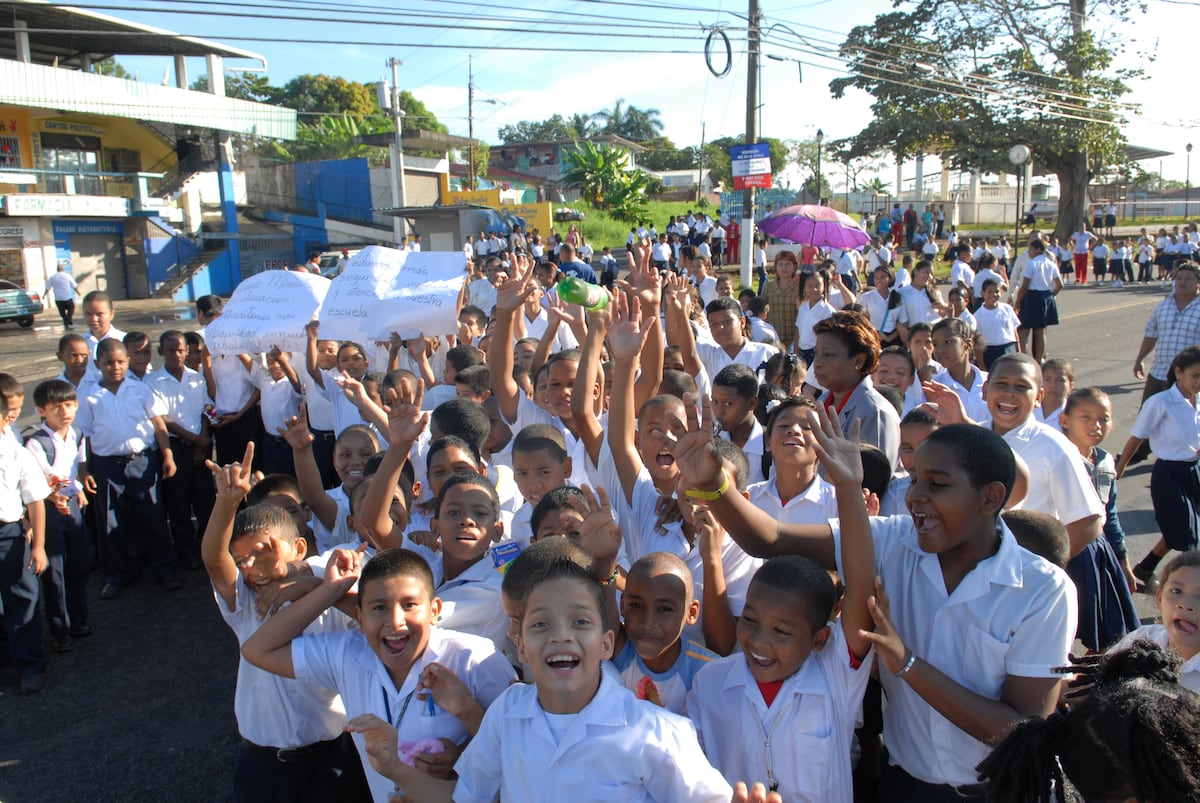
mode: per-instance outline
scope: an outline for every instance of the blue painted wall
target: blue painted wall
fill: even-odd
[[[295,183],[297,200],[301,209],[312,214],[318,214],[318,205],[324,205],[324,216],[345,220],[370,223],[372,214],[370,167],[367,158],[348,159],[295,164]]]

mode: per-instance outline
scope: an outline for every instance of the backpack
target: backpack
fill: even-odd
[[[42,447],[47,457],[47,463],[53,466],[55,462],[57,454],[57,448],[53,436],[42,427],[36,429],[25,437],[25,444],[32,440],[37,441]],[[77,452],[82,447],[83,435],[79,430],[71,428],[75,435]]]

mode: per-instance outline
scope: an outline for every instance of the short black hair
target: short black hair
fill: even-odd
[[[204,347],[206,344],[205,338],[197,332],[193,332],[189,331],[184,333],[185,341],[189,348],[189,350],[194,347]]]
[[[493,505],[495,516],[494,521],[500,521],[500,503],[497,491],[492,481],[482,474],[471,472],[460,472],[452,475],[443,483],[442,487],[435,500],[432,518],[437,519],[441,512],[442,505],[449,490],[460,485],[468,485],[482,488],[488,492]]]
[[[107,338],[100,341],[97,345],[95,355],[95,361],[98,362],[109,355],[118,351],[127,355],[128,353],[126,346],[123,342],[114,338]]]
[[[452,367],[455,373],[471,366],[484,364],[484,353],[471,344],[460,344],[447,351],[445,359],[448,366]]]
[[[256,504],[245,508],[236,515],[233,526],[231,543],[258,533],[267,533],[278,536],[289,543],[294,543],[299,534],[295,522],[289,514],[277,505],[263,504]]]
[[[758,377],[750,367],[743,364],[734,362],[721,369],[712,380],[712,385],[729,388],[735,391],[740,398],[747,399],[756,398],[759,384]]]
[[[60,337],[57,346],[56,354],[61,354],[66,348],[69,345],[76,342],[81,342],[87,344],[86,338],[77,333],[68,333]]]
[[[482,453],[483,445],[487,440],[491,427],[488,415],[481,404],[469,399],[454,398],[440,404],[430,413],[430,423],[431,431],[436,430],[440,436],[453,436],[463,439],[472,445],[475,452]]]
[[[706,315],[727,311],[735,312],[740,317],[743,315],[740,303],[735,299],[728,297],[717,297],[707,304],[705,311]]]
[[[511,452],[531,453],[541,451],[545,451],[559,462],[565,461],[569,456],[563,434],[558,428],[548,424],[531,424],[519,431],[513,439]]]
[[[195,302],[196,312],[200,315],[207,316],[222,310],[224,303],[220,296],[209,294],[197,298]]]
[[[544,495],[534,508],[531,514],[530,524],[531,532],[535,538],[542,523],[549,515],[565,510],[574,510],[586,516],[588,508],[586,497],[580,489],[569,485],[553,489]]]
[[[528,600],[539,587],[549,582],[562,579],[574,580],[581,584],[595,606],[595,612],[600,618],[600,623],[603,630],[609,630],[604,588],[595,578],[590,569],[568,558],[560,558],[545,565],[540,575],[529,583],[524,601],[527,605]],[[562,541],[567,539],[545,539],[545,541]]]
[[[122,342],[128,350],[132,348],[136,349],[143,344],[147,344],[151,342],[148,334],[137,330],[126,332],[122,338]]]
[[[755,572],[750,585],[760,584],[796,595],[810,617],[814,634],[827,625],[837,598],[834,583],[827,572],[813,560],[798,555],[785,555],[769,559]]]
[[[980,489],[993,482],[1001,482],[1005,489],[1004,502],[1011,495],[1016,475],[1016,463],[1012,450],[1003,438],[989,429],[970,424],[953,424],[934,430],[920,448],[925,448],[931,444],[941,445],[952,453],[957,467],[965,472],[973,489]]]
[[[57,379],[40,382],[35,388],[33,395],[34,406],[39,408],[50,404],[54,404],[77,400],[76,388],[66,381]]]
[[[748,311],[757,317],[761,317],[769,305],[769,301],[761,296],[754,296],[752,291],[742,291],[744,292],[751,292],[751,297],[747,305]],[[739,294],[739,299],[741,298],[741,294]]]
[[[750,468],[748,459],[743,449],[731,441],[717,437],[712,442],[716,452],[723,461],[731,464],[735,488],[742,493],[748,489]]]
[[[476,325],[481,329],[487,326],[488,320],[488,313],[478,306],[468,304],[463,306],[459,313],[460,320],[464,314],[474,319]]]
[[[181,343],[186,347],[187,345],[187,340],[185,335],[181,330],[170,329],[161,333],[158,341],[160,349],[164,347],[167,342],[172,341],[177,341]]]
[[[401,548],[380,551],[363,566],[358,582],[359,593],[357,598],[358,604],[361,608],[365,595],[365,588],[369,582],[399,576],[411,577],[419,581],[431,600],[435,595],[435,584],[433,574],[428,564],[418,553]]]
[[[900,427],[915,425],[921,425],[937,427],[939,422],[931,411],[923,406],[917,406],[904,415],[900,422]]]
[[[433,460],[441,451],[451,448],[459,448],[469,453],[475,461],[477,466],[481,466],[482,460],[480,451],[474,443],[456,435],[446,435],[431,441],[426,455],[426,463],[427,471]]]
[[[491,388],[491,377],[490,370],[487,365],[475,365],[463,369],[457,372],[455,379],[455,385],[465,385],[473,396],[482,398]]]
[[[251,506],[257,505],[273,496],[287,495],[304,504],[304,495],[296,478],[289,474],[283,473],[274,473],[265,476],[254,485],[246,496],[246,504]]]
[[[897,387],[887,385],[875,385],[873,389],[886,399],[895,409],[898,414],[902,414],[905,402],[904,396]]]
[[[1020,546],[1065,570],[1069,555],[1070,547],[1068,534],[1064,524],[1055,517],[1045,512],[1021,509],[1004,511],[1002,518]]]
[[[532,588],[538,584],[548,571],[552,570],[559,561],[571,562],[590,572],[592,556],[580,546],[565,538],[548,538],[535,542],[519,553],[509,565],[501,584],[502,593],[522,610]]]
[[[873,445],[859,443],[860,454],[863,470],[863,487],[882,499],[889,486],[892,478],[892,464],[885,452]]]
[[[101,303],[106,304],[111,311],[113,308],[113,301],[110,295],[103,291],[95,290],[87,293],[82,300],[82,305],[85,306],[91,303]]]
[[[988,374],[994,373],[1001,367],[1007,364],[1012,364],[1023,365],[1031,368],[1034,379],[1036,389],[1042,389],[1042,366],[1033,358],[1029,354],[1021,352],[1011,352],[1000,356],[994,361]]]
[[[664,369],[661,381],[658,388],[660,395],[668,395],[682,400],[685,395],[689,395],[693,398],[697,398],[699,391],[698,385],[694,377],[685,372],[672,369]]]

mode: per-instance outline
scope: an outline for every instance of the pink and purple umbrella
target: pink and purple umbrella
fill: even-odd
[[[758,224],[758,230],[785,242],[814,245],[820,247],[848,249],[863,247],[869,243],[870,237],[853,218],[831,207],[821,205],[807,204],[792,206],[777,210],[763,218]]]

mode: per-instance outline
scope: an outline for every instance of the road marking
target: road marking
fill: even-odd
[[[1145,299],[1139,301],[1101,308],[1073,313],[1066,315],[1060,317],[1060,321],[1073,319],[1135,307],[1142,306],[1148,303],[1152,303],[1156,304],[1163,299]]]

